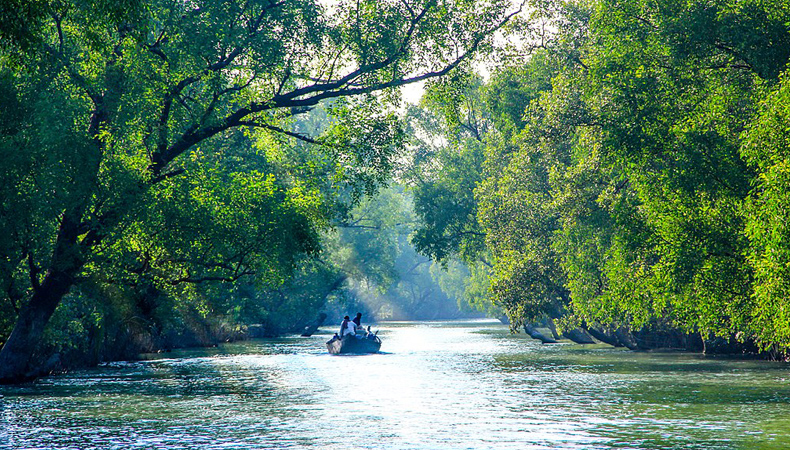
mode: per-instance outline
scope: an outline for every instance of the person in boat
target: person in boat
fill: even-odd
[[[354,336],[356,333],[356,324],[348,318],[350,317],[345,315],[341,324],[340,335],[341,338],[348,334]]]
[[[350,319],[349,316],[344,316],[343,320],[341,323],[339,334],[341,338],[346,334],[346,331],[348,327],[348,323]]]
[[[355,324],[358,329],[361,325],[361,320],[362,314],[359,312],[357,312],[355,318],[352,320]]]

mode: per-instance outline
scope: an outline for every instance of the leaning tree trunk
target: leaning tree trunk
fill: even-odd
[[[623,327],[621,327],[616,330],[614,334],[617,338],[624,346],[630,350],[639,350],[639,346],[633,336],[628,330]]]
[[[612,346],[617,347],[625,347],[615,336],[611,335],[600,329],[593,327],[587,327],[583,329],[588,332],[592,337]]]
[[[21,311],[10,336],[0,352],[0,383],[13,383],[23,381],[29,377],[28,366],[34,351],[41,340],[45,327],[60,301],[70,288],[72,284],[72,278],[68,273],[62,272],[50,272],[28,303]]]
[[[547,337],[541,333],[536,329],[529,324],[525,323],[524,328],[525,332],[529,335],[534,339],[539,340],[544,344],[549,344],[558,343],[555,340]]]
[[[550,318],[546,319],[546,325],[549,329],[551,332],[554,339],[557,340],[561,339],[561,337],[556,328],[556,326],[553,318]]]
[[[321,312],[316,319],[311,323],[306,326],[301,334],[302,337],[308,337],[312,336],[325,321],[327,317],[327,313]]]
[[[62,299],[74,284],[74,275],[82,268],[81,249],[77,239],[80,232],[79,221],[73,218],[80,217],[80,209],[75,209],[63,215],[49,269],[41,284],[33,282],[34,294],[20,312],[10,336],[0,351],[0,384],[20,382],[31,377],[29,366],[34,352],[41,340],[45,327]]]
[[[595,344],[595,341],[585,332],[579,328],[562,332],[564,336],[573,342],[579,344]]]

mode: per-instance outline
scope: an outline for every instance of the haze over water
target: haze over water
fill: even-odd
[[[506,327],[490,321],[469,322],[385,323],[380,326],[384,354],[356,356],[330,356],[323,344],[333,329],[311,338],[294,337],[229,344],[211,350],[197,349],[170,353],[149,361],[114,363],[95,369],[49,378],[21,387],[0,387],[0,449],[260,449],[283,448],[362,449],[790,449],[790,373],[787,364],[712,358],[683,354],[634,353],[604,346],[555,345],[545,346],[522,335],[510,335]]]

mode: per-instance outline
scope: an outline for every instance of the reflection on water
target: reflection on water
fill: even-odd
[[[267,449],[272,448],[377,449],[790,449],[790,373],[786,364],[705,358],[681,354],[640,354],[599,346],[555,345],[546,347],[521,335],[510,335],[505,327],[493,322],[382,323],[383,354],[355,356],[330,356],[323,345],[330,332],[310,338],[299,337],[228,344],[216,349],[176,352],[148,361],[109,364],[98,369],[45,379],[28,386],[0,388],[0,449]]]

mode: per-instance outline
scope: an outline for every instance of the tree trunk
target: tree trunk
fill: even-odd
[[[545,344],[557,343],[557,341],[547,337],[530,325],[525,323],[524,328],[525,332],[530,335],[534,339],[539,340]]]
[[[556,326],[554,322],[554,319],[550,318],[549,317],[546,321],[547,326],[551,332],[554,339],[557,340],[561,339],[561,337],[557,331]]]
[[[71,275],[63,271],[53,271],[48,274],[44,281],[27,304],[21,311],[10,336],[0,352],[0,384],[15,383],[23,381],[32,377],[28,367],[32,356],[43,335],[45,327],[63,296],[68,292],[73,283]]]
[[[594,327],[588,327],[584,329],[592,336],[600,341],[615,347],[622,347],[624,346],[616,337],[606,333],[605,331],[598,329]]]
[[[325,321],[327,317],[326,313],[321,312],[315,321],[310,324],[306,325],[301,335],[303,337],[308,337],[312,336]]]
[[[581,329],[577,328],[576,329],[570,330],[563,332],[563,336],[564,336],[573,342],[579,344],[595,344],[595,341],[585,332]]]
[[[84,263],[81,256],[82,250],[77,240],[80,233],[79,219],[83,213],[79,207],[65,213],[62,217],[52,259],[45,277],[40,284],[33,282],[34,293],[29,301],[21,310],[10,336],[0,352],[0,384],[21,382],[34,376],[29,367],[33,353],[41,341],[45,327],[61,300],[74,284],[74,276],[81,268]],[[31,274],[31,278],[35,280],[35,275]]]
[[[615,335],[620,343],[624,346],[631,350],[638,350],[639,347],[630,331],[620,326],[615,332],[614,336]]]

